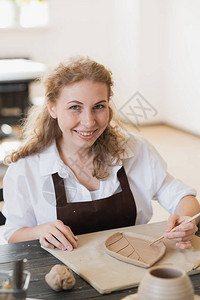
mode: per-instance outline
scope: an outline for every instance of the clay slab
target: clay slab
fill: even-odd
[[[160,222],[158,223],[154,223],[115,229],[80,235],[78,237],[78,247],[71,252],[54,249],[45,248],[45,250],[49,252],[69,267],[101,293],[109,293],[113,291],[131,288],[137,286],[144,276],[146,269],[135,265],[123,262],[107,254],[104,245],[105,241],[113,234],[120,231],[135,233],[143,235],[144,233],[150,237],[155,239],[162,235],[166,228],[166,222]],[[167,249],[165,255],[154,265],[165,266],[173,266],[182,268],[191,274],[195,274],[200,272],[200,268],[192,271],[192,268],[200,258],[200,238],[196,236],[192,241],[193,247],[192,249],[181,250],[177,248],[174,241],[164,240]]]
[[[165,255],[166,248],[165,244],[161,241],[150,246],[150,245],[153,240],[151,237],[135,233],[127,232],[117,232],[109,237],[106,241],[104,246],[107,253],[112,256],[118,259],[127,263],[133,264],[141,267],[148,268],[150,267],[163,257],[164,253]]]

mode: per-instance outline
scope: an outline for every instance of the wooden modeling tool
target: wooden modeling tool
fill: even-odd
[[[197,261],[193,267],[192,266],[192,270],[196,270],[200,265],[200,261]]]
[[[188,223],[200,216],[200,213],[199,213],[195,215],[189,219],[180,224],[181,225],[187,224]],[[164,238],[164,235],[161,236],[155,240],[150,244],[150,246]],[[174,232],[179,225],[175,227],[169,232]]]

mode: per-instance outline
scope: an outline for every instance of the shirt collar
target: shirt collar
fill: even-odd
[[[41,153],[40,154],[40,175],[43,176],[52,175],[50,174],[58,173],[60,177],[65,178],[74,176],[73,173],[69,167],[64,164],[60,157],[57,148],[55,140],[50,146]],[[121,156],[121,161],[118,166],[117,166],[110,172],[115,171],[115,172],[120,168],[123,163],[121,162],[125,159],[127,159],[134,156],[134,152],[135,144],[136,141],[133,134],[130,134],[127,139],[126,144],[126,149],[125,153]]]
[[[135,155],[134,152],[136,145],[136,140],[133,133],[127,132],[123,132],[126,138],[125,146],[125,150],[124,154],[122,154],[120,158],[123,160],[126,159],[133,157]]]
[[[62,161],[60,157],[57,148],[55,140],[48,148],[41,153],[40,154],[40,162],[39,160],[40,168],[40,175],[43,176],[52,175],[50,174],[58,173],[60,177],[65,178],[69,177],[72,172],[69,167],[66,166]]]

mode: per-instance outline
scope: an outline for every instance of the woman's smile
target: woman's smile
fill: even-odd
[[[97,132],[97,128],[96,130],[90,131],[84,131],[74,130],[75,133],[77,133],[77,135],[81,138],[85,140],[89,140],[93,138],[94,137],[96,132]]]

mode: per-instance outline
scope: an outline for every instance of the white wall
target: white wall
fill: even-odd
[[[113,23],[112,44],[113,42],[112,48],[111,65],[114,78],[115,82],[115,101],[116,107],[120,108],[138,89],[138,69],[139,47],[138,41],[139,39],[139,0],[115,0],[112,10],[114,17]]]
[[[49,28],[39,29],[16,29],[0,30],[0,57],[17,56],[28,56],[35,60],[46,63],[49,67],[53,67],[70,56],[78,54],[88,55],[109,67],[113,72],[115,83],[115,103],[119,111],[135,93],[139,92],[158,113],[154,118],[149,112],[146,122],[142,116],[139,123],[165,122],[200,135],[200,123],[199,119],[200,105],[199,97],[200,93],[200,78],[199,74],[200,66],[200,0],[92,0],[50,0],[51,6],[51,23]],[[35,96],[43,94],[43,89],[33,86],[31,95]]]
[[[164,99],[165,105],[165,121],[170,124],[196,134],[200,135],[200,0],[168,0],[168,6],[167,19],[168,19],[167,46],[167,50],[165,64],[165,70],[166,74]]]
[[[139,45],[138,88],[146,97],[158,110],[158,117],[156,121],[160,120],[174,126],[196,134],[200,135],[200,60],[200,0],[140,0],[139,35]],[[153,122],[153,118],[148,121]]]
[[[81,54],[86,55],[90,55],[108,62],[111,55],[112,43],[112,39],[111,38],[113,30],[113,4],[115,0],[100,0],[49,0],[50,4],[50,8],[51,22],[49,28],[29,29],[0,29],[0,56],[10,56],[14,55],[18,56],[23,55],[39,60],[52,66],[72,55]]]
[[[49,28],[40,29],[12,30],[0,30],[0,56],[27,56],[31,58],[45,63],[51,67],[55,66],[59,62],[66,59],[70,56],[78,54],[84,55],[88,55],[109,67],[113,71],[113,75],[115,83],[115,96],[114,101],[117,108],[119,109],[124,105],[137,90],[157,108],[160,95],[156,88],[156,93],[150,93],[148,89],[143,91],[143,86],[139,87],[139,75],[140,49],[139,45],[140,23],[140,0],[57,0],[50,0],[51,6],[51,23]],[[40,96],[43,92],[42,88],[32,87],[32,96]],[[152,76],[151,81],[153,87],[155,80]]]
[[[102,63],[109,66],[111,64],[113,49],[113,32],[114,6],[115,0],[83,0],[50,0],[51,25],[47,28],[33,29],[14,29],[0,30],[0,57],[24,56],[29,57],[35,60],[46,63],[49,67],[53,67],[62,61],[73,55],[88,55]],[[33,92],[34,96],[38,96],[42,93],[41,89],[36,88]]]
[[[150,118],[149,122],[163,122],[165,112],[163,108],[164,85],[165,79],[164,66],[166,46],[166,25],[167,27],[166,10],[167,2],[162,0],[150,0],[152,1],[144,0],[140,0],[139,31],[139,64],[138,73],[139,83],[138,88],[141,93],[145,95],[146,99],[157,109],[158,113],[156,119]]]

